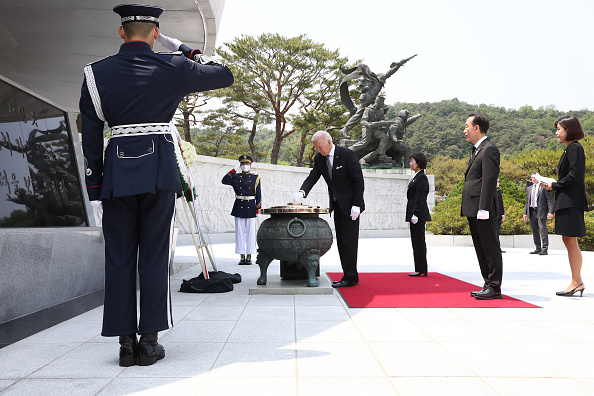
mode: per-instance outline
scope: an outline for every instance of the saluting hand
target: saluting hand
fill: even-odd
[[[178,50],[182,43],[180,40],[173,38],[168,37],[161,33],[159,33],[159,35],[157,39],[165,48],[171,51],[178,51]]]

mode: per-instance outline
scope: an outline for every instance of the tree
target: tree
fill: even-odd
[[[229,117],[224,107],[213,111],[208,111],[206,116],[202,120],[202,124],[206,129],[203,133],[197,136],[195,145],[198,154],[234,159],[247,152],[248,147],[245,143],[244,137],[246,130],[242,128],[242,120],[234,117]]]
[[[183,129],[184,140],[188,142],[192,142],[191,138],[190,127],[191,124],[196,125],[197,122],[195,113],[198,108],[206,105],[209,97],[206,93],[193,93],[185,96],[178,106],[178,109],[181,114],[181,119],[177,117],[175,125]]]
[[[340,58],[338,50],[332,51],[302,35],[292,38],[288,38],[275,34],[265,34],[255,37],[243,35],[230,43],[225,43],[217,52],[230,67],[235,77],[235,85],[224,91],[228,100],[240,102],[252,110],[257,124],[257,117],[267,112],[274,121],[275,134],[270,155],[271,164],[277,164],[282,141],[296,131],[289,124],[291,112],[296,104],[309,102],[308,95],[324,91],[324,84],[333,76],[339,65],[347,62],[347,58]]]

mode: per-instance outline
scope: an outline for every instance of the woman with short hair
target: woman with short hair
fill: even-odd
[[[555,124],[558,141],[566,144],[566,148],[563,153],[559,162],[557,172],[558,180],[543,186],[547,189],[555,191],[555,233],[562,235],[563,242],[567,250],[572,276],[571,284],[563,291],[557,292],[557,296],[571,296],[579,292],[581,297],[585,288],[581,277],[582,255],[576,238],[586,236],[584,212],[588,210],[585,187],[585,156],[584,149],[578,141],[584,137],[584,133],[579,121],[575,116],[564,116],[557,120]]]
[[[422,153],[415,153],[410,156],[409,168],[415,172],[415,174],[408,184],[407,195],[407,203],[405,221],[410,223],[410,230],[415,266],[415,273],[409,273],[409,276],[419,277],[420,276],[427,276],[428,269],[426,256],[427,252],[425,237],[425,226],[427,221],[432,221],[427,204],[427,198],[429,191],[429,182],[424,170],[427,165],[427,157]]]

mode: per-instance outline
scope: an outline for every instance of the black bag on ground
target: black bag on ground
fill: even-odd
[[[240,283],[242,280],[241,275],[238,273],[232,274],[221,271],[210,271],[208,272],[210,280],[211,279],[231,279],[232,283]],[[200,279],[204,279],[204,274],[203,272],[196,278]]]
[[[230,274],[222,271],[214,272],[209,272],[209,279],[204,279],[203,272],[197,277],[187,280],[183,280],[180,288],[180,292],[193,293],[219,293],[233,291],[233,283],[237,283],[241,282],[241,278],[240,274]]]

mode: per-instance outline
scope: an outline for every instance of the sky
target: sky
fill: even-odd
[[[455,98],[471,104],[484,104],[516,109],[528,105],[534,108],[551,106],[563,111],[586,109],[594,110],[594,25],[591,21],[594,10],[594,0],[406,0],[226,0],[217,38],[217,47],[242,35],[257,36],[264,33],[277,33],[290,38],[302,34],[332,50],[337,49],[351,61],[361,59],[376,73],[386,73],[391,63],[418,54],[387,81],[385,89],[386,103],[405,102],[434,102]]]

